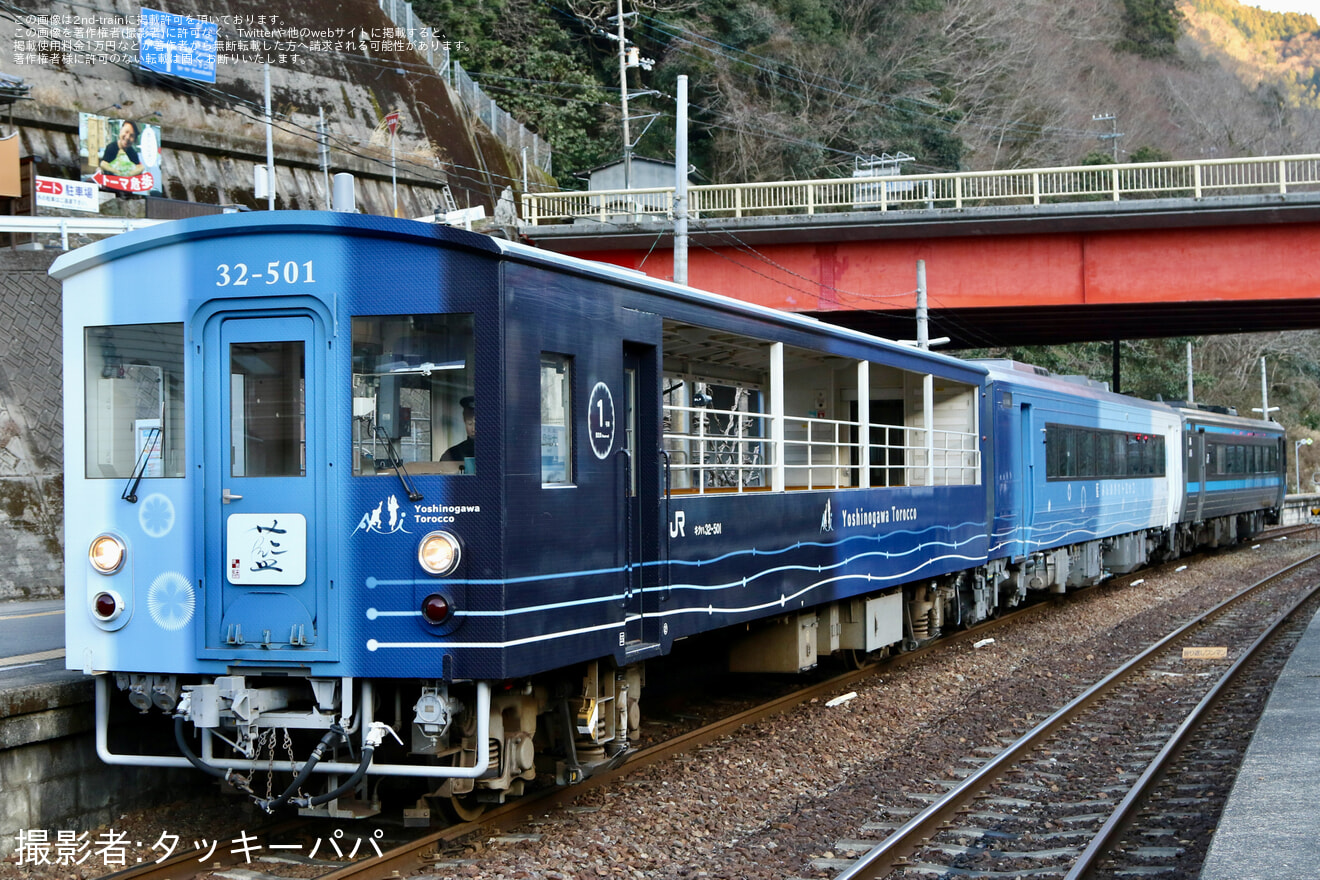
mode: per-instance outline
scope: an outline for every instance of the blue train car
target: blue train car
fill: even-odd
[[[1018,590],[1045,588],[1056,592],[1097,582],[1111,574],[1130,572],[1153,559],[1170,558],[1181,499],[1177,487],[1182,486],[1181,421],[1172,407],[1110,393],[1102,384],[1078,377],[1061,378],[1021,363],[988,362],[993,413],[995,499],[991,556],[1007,555],[1005,574]]]
[[[985,368],[612,269],[442,227],[350,214],[286,213],[195,219],[124,235],[62,257],[51,270],[65,285],[67,662],[98,677],[98,746],[105,761],[154,767],[193,766],[245,789],[262,805],[353,816],[378,808],[373,778],[412,777],[465,814],[518,793],[540,773],[569,783],[622,755],[637,730],[643,664],[688,636],[728,629],[734,669],[798,671],[827,653],[882,651],[994,613],[1001,587],[986,567],[992,498],[981,467],[990,421]],[[173,728],[177,752],[117,752],[109,742],[110,704],[122,700]],[[268,798],[255,773],[289,773]]]
[[[1217,546],[1252,537],[1267,524],[1277,523],[1286,490],[1286,457],[1284,429],[1276,423],[1240,417],[1222,409],[1183,407],[1179,409],[1184,440],[1185,476],[1178,517],[1178,539],[1183,551],[1198,546]]]

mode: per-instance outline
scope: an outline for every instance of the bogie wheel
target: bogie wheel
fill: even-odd
[[[451,795],[449,801],[449,807],[457,818],[463,822],[473,822],[479,819],[484,813],[487,807],[485,803],[477,801],[473,793],[458,795]]]

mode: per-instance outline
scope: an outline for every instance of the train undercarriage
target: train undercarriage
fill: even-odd
[[[97,711],[98,748],[107,763],[195,767],[250,795],[267,812],[291,806],[306,814],[359,818],[379,811],[381,780],[412,780],[421,795],[404,816],[415,823],[429,822],[431,805],[440,800],[460,819],[472,819],[487,807],[521,795],[536,779],[567,786],[618,763],[638,739],[645,674],[641,663],[619,669],[608,657],[520,682],[375,681],[271,674],[247,669],[209,679],[117,673],[112,677],[131,705],[143,713],[157,711],[173,716],[177,754],[153,756],[115,754],[109,746],[109,675],[98,678]],[[1009,559],[879,593],[808,607],[749,625],[729,645],[731,672],[796,673],[815,668],[822,657],[839,654],[856,662],[916,647],[1019,606],[1033,594],[1061,594],[1201,549],[1228,545],[1252,537],[1266,526],[1267,514],[1259,511],[1088,542]]]

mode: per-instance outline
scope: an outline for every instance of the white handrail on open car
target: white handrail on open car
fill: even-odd
[[[872,423],[871,427],[902,431],[902,442],[868,442],[863,456],[859,422],[815,417],[785,417],[785,436],[781,447],[769,435],[770,414],[694,406],[665,405],[664,446],[669,457],[672,488],[702,494],[715,491],[746,492],[769,488],[769,470],[782,458],[791,489],[845,489],[863,482],[873,487],[912,485],[974,485],[980,482],[980,454],[975,433],[935,429],[928,448],[924,429]],[[859,476],[857,462],[869,459],[869,472],[878,475],[864,480]]]

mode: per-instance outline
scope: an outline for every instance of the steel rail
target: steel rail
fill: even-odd
[[[1096,683],[1021,737],[938,800],[925,809],[835,877],[834,880],[873,880],[891,871],[929,839],[972,797],[998,778],[1050,734],[1071,720],[1145,665],[1147,661],[1176,641],[1228,609],[1238,604],[1268,584],[1320,559],[1318,553],[1290,565],[1235,594],[1153,644]]]
[[[1283,626],[1291,621],[1294,616],[1320,592],[1320,583],[1284,612],[1243,652],[1186,718],[1105,822],[1063,880],[1079,880],[1090,875],[1100,857],[1111,848],[1115,838],[1125,829],[1142,800],[1160,778],[1171,761],[1229,686],[1235,682],[1239,675]]]

